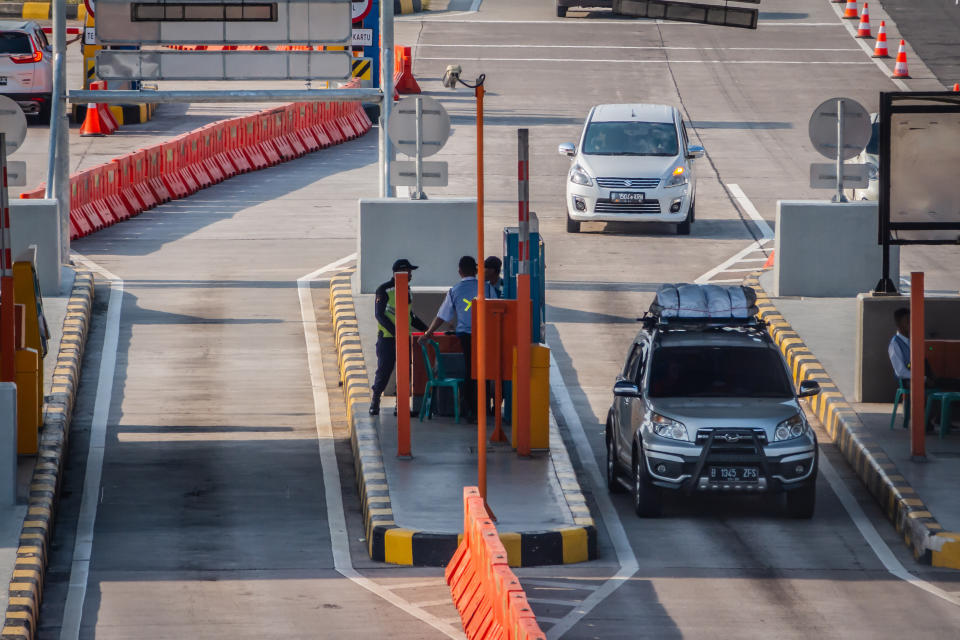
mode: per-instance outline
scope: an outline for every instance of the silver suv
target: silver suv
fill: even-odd
[[[52,84],[52,49],[41,27],[34,21],[0,21],[0,95],[5,95],[19,104],[26,114],[37,114],[42,125],[49,123],[51,110]]]
[[[607,481],[610,492],[632,491],[635,510],[640,517],[659,516],[663,491],[752,494],[785,491],[788,512],[795,517],[810,518],[814,513],[817,466],[817,440],[797,399],[820,393],[816,381],[803,381],[797,394],[784,358],[766,330],[765,324],[756,318],[674,317],[646,314],[613,390],[614,399],[606,423]]]

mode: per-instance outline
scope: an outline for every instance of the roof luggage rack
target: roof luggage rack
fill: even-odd
[[[743,286],[704,285],[680,283],[662,285],[658,288],[656,296],[649,309],[640,320],[648,327],[657,327],[675,329],[693,329],[738,327],[765,327],[765,323],[757,318],[756,294],[752,288]]]

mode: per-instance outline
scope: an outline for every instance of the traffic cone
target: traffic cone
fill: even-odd
[[[960,92],[960,83],[955,83],[953,87],[953,91],[956,92]]]
[[[860,16],[860,20],[857,33],[855,37],[858,38],[872,38],[870,22],[868,10],[868,3],[864,2]]]
[[[110,133],[107,125],[101,120],[100,111],[95,103],[88,103],[85,117],[80,130],[81,137],[96,136],[104,136]]]
[[[905,48],[905,42],[902,38],[900,42],[894,70],[892,77],[896,78],[909,79],[910,77],[908,70],[907,60]]]
[[[855,20],[859,18],[857,7],[856,0],[848,0],[845,7],[843,17],[845,19],[851,19]]]
[[[890,58],[887,46],[887,38],[885,25],[885,21],[881,21],[874,51],[872,57],[877,58]]]
[[[767,260],[766,261],[763,266],[764,269],[770,268],[774,266],[775,260],[775,250],[771,250]]]

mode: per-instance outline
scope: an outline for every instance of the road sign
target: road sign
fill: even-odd
[[[84,27],[83,38],[83,45],[96,45],[96,27]]]
[[[351,63],[354,59],[347,51],[232,51],[210,52],[143,50],[132,51],[102,50],[96,54],[97,76],[104,80],[341,80],[351,77]]]
[[[836,163],[812,163],[810,167],[810,188],[824,188],[835,189],[837,182]],[[869,164],[842,164],[843,186],[853,188],[866,188],[869,183]]]
[[[0,95],[0,130],[6,134],[6,154],[9,155],[15,152],[22,144],[25,139],[27,131],[27,124],[25,116],[19,105],[11,99],[5,96]]]
[[[372,5],[372,0],[351,0],[351,7],[352,21],[355,22],[361,21],[370,13]]]
[[[188,0],[166,0],[162,3],[133,0],[99,0],[96,35],[102,44],[167,44],[180,43],[216,45],[251,44],[347,44],[351,39],[352,20],[351,13],[353,3],[349,0],[277,0],[269,1],[241,0],[206,0],[199,2]]]
[[[95,17],[95,0],[84,0],[84,4],[87,10],[87,12],[91,17]]]
[[[417,143],[416,100],[422,100],[422,122],[421,127],[422,156],[426,157],[437,153],[448,140],[450,133],[450,121],[449,114],[439,102],[427,96],[407,96],[400,100],[391,112],[389,130],[390,139],[399,151],[413,158],[416,154]]]
[[[856,101],[848,98],[831,98],[818,106],[810,118],[808,130],[811,143],[820,154],[832,160],[837,157],[838,137],[838,101],[842,101],[843,107],[843,146],[841,158],[845,160],[852,158],[861,152],[869,141],[871,134],[870,116],[866,109]]]
[[[448,162],[422,162],[421,186],[438,187],[444,187],[448,185]],[[393,161],[390,166],[391,182],[397,186],[417,186],[416,161]]]
[[[358,29],[354,28],[352,32],[352,39],[351,44],[354,46],[365,46],[363,47],[373,46],[374,42],[373,37],[373,29]]]

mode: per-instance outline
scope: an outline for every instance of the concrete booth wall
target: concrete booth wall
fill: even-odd
[[[12,254],[15,262],[27,258],[31,245],[36,247],[35,266],[42,296],[57,296],[60,292],[60,268],[61,262],[59,232],[59,221],[57,201],[50,199],[19,199],[10,201]]]
[[[910,307],[910,296],[875,296],[864,294],[858,296],[857,311],[856,357],[854,374],[855,402],[872,403],[889,403],[893,401],[897,385],[887,350],[890,341],[896,331],[892,314],[900,307]],[[960,339],[960,297],[926,297],[924,310],[925,320],[925,335],[927,339]]]
[[[878,242],[879,215],[877,202],[832,203],[827,201],[796,200],[777,202],[773,296],[850,297],[873,290],[880,279],[882,271],[882,248]],[[890,249],[892,281],[899,282],[899,248],[893,245]]]
[[[451,198],[424,200],[390,199],[363,199],[359,200],[357,245],[358,257],[357,275],[354,279],[354,293],[373,294],[379,284],[392,277],[392,263],[399,258],[406,258],[420,268],[415,272],[412,284],[415,292],[433,293],[432,298],[444,292],[458,280],[457,268],[460,257],[464,255],[477,256],[476,198]],[[436,308],[432,299],[418,310],[428,322]],[[415,300],[415,307],[423,303]]]

